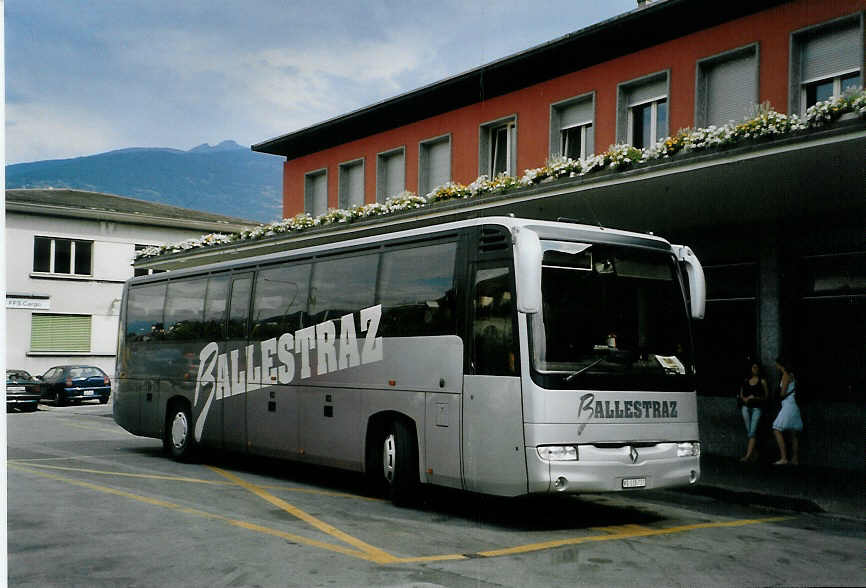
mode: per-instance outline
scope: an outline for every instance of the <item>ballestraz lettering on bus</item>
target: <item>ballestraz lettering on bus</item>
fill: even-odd
[[[661,419],[678,418],[677,401],[643,400],[603,400],[596,400],[594,394],[588,393],[580,397],[578,413],[579,418],[587,414],[589,419],[595,420],[604,419]],[[587,423],[582,423],[578,430],[578,434],[582,433]]]
[[[300,379],[310,378],[312,374],[310,357],[314,350],[316,354],[316,375],[321,375],[383,360],[382,338],[377,336],[381,313],[381,304],[363,309],[359,312],[360,332],[365,333],[363,344],[359,345],[354,314],[346,314],[337,320],[329,320],[276,337],[219,354],[218,342],[208,342],[201,351],[193,405],[197,406],[200,390],[208,397],[195,425],[195,440],[200,441],[203,428],[213,401],[274,385],[292,383],[298,370]],[[240,369],[240,353],[245,353],[245,370]],[[339,325],[339,337],[337,333],[337,321]]]

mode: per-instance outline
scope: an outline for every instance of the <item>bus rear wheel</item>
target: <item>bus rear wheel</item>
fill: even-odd
[[[196,445],[193,436],[192,421],[189,409],[184,404],[176,403],[169,407],[166,418],[166,423],[163,442],[165,448],[176,461],[189,461],[195,453]]]
[[[389,490],[390,498],[395,505],[404,505],[409,504],[416,498],[419,483],[418,472],[418,455],[417,442],[411,428],[403,421],[395,420],[386,427],[383,435],[382,444],[381,472]]]

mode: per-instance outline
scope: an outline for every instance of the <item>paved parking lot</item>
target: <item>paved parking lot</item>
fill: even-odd
[[[88,405],[57,408],[44,404],[38,413],[8,414],[9,542],[10,585],[291,585],[406,585],[487,586],[675,584],[691,585],[865,583],[862,567],[863,530],[854,523],[720,504],[698,496],[669,492],[505,500],[448,491],[430,491],[416,507],[402,509],[367,493],[360,475],[235,455],[206,455],[199,464],[180,464],[163,456],[160,441],[134,437],[113,424],[109,406]]]

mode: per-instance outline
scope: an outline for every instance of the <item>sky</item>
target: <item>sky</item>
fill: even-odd
[[[203,143],[214,145],[229,138],[247,146],[300,129],[473,68],[635,9],[636,0],[437,1],[257,0],[5,0],[6,143],[7,164],[74,157],[131,147],[167,147],[187,150]]]

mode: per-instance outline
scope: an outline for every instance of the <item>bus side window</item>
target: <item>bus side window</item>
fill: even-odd
[[[379,255],[374,253],[355,256],[319,260],[314,265],[310,290],[309,316],[312,320],[311,325],[330,320],[340,321],[342,315],[360,312],[363,308],[373,306],[379,259]]]
[[[383,307],[379,334],[388,337],[413,337],[457,334],[456,319],[456,293],[454,285],[454,272],[457,244],[452,242],[389,250],[383,253],[380,274],[378,301]]]
[[[282,265],[260,270],[257,276],[253,306],[251,340],[263,340],[280,336],[284,333],[293,332],[305,326],[303,320],[307,310],[311,264],[300,265]]]
[[[164,331],[163,314],[163,309],[165,301],[166,283],[161,283],[154,285],[142,286],[131,288],[128,299],[126,337],[129,342],[147,342],[160,339]]]
[[[194,341],[200,339],[201,335],[206,287],[206,279],[200,279],[172,281],[168,285],[164,314],[165,339],[172,341]]]
[[[227,274],[211,276],[208,280],[205,302],[203,330],[203,338],[207,341],[221,341],[224,337],[224,329],[226,309],[226,305],[228,294],[229,278]]]
[[[473,302],[473,337],[475,373],[481,375],[518,375],[517,348],[514,331],[514,299],[512,291],[510,269],[506,267],[494,267],[492,268],[479,268],[476,273]]]
[[[121,358],[121,367],[131,378],[148,374],[153,366],[158,347],[164,333],[163,311],[165,302],[166,283],[132,287],[129,291],[126,315],[126,328],[125,339],[126,351]]]
[[[249,275],[233,277],[232,282],[227,338],[230,340],[239,340],[246,339],[249,319],[249,306],[252,280]]]

